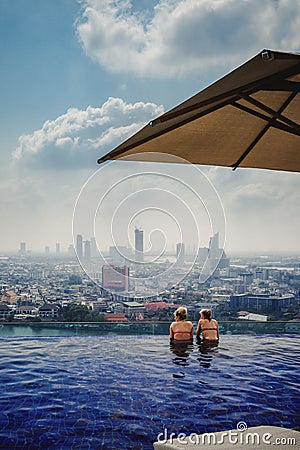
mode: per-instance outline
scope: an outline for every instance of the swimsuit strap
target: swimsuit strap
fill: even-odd
[[[183,333],[184,334],[190,334],[191,331],[173,331],[174,334],[182,333],[181,334]]]
[[[217,330],[217,328],[201,328],[201,331],[212,330],[218,331]]]

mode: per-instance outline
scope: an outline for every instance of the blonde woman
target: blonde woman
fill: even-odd
[[[200,312],[200,317],[197,328],[196,333],[196,337],[199,338],[201,333],[203,341],[208,342],[218,342],[219,338],[219,334],[218,323],[215,319],[212,319],[212,311],[209,309],[202,309]]]
[[[187,342],[193,340],[193,336],[194,330],[192,322],[186,320],[187,318],[187,308],[183,307],[179,307],[174,314],[175,321],[171,323],[170,330],[170,341],[183,341]]]

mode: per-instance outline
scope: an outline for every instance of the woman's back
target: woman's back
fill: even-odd
[[[186,341],[193,340],[193,333],[194,331],[192,322],[186,320],[187,318],[187,309],[184,307],[179,307],[174,313],[175,321],[171,323],[170,330],[170,339],[178,341]]]
[[[215,319],[211,319],[201,318],[198,324],[197,335],[201,334],[199,333],[201,332],[203,339],[210,340],[219,340],[218,324],[216,320]]]
[[[187,340],[191,340],[193,337],[193,326],[192,322],[184,320],[180,321],[172,322],[171,327],[171,333],[172,333],[175,340],[182,340],[180,341]]]

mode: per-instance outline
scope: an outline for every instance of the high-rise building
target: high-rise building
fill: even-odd
[[[76,238],[76,249],[77,257],[80,259],[82,259],[83,255],[83,240],[82,235],[80,235],[78,234]]]
[[[125,266],[124,267],[120,267],[113,265],[104,265],[102,268],[102,284],[103,288],[110,290],[117,291],[129,291],[129,267]]]
[[[144,258],[143,247],[143,233],[144,233],[142,229],[135,228],[135,262],[143,262]]]
[[[214,265],[215,261],[218,260],[218,265],[216,266],[220,269],[224,268],[228,268],[230,263],[229,258],[228,259],[225,252],[222,247],[221,249],[219,246],[219,234],[218,231],[215,235],[210,238],[209,247],[209,252],[208,257],[210,262]]]
[[[26,244],[25,242],[21,242],[20,244],[19,253],[21,256],[25,256],[26,254]]]
[[[209,249],[206,247],[201,247],[198,249],[197,258],[197,262],[201,264],[203,264],[206,260],[208,257]]]
[[[96,239],[95,237],[91,237],[91,257],[93,258],[97,257],[98,251],[97,246]]]
[[[74,247],[71,243],[68,248],[68,254],[69,256],[74,257],[76,255]]]
[[[200,248],[198,252],[197,258],[197,262],[203,265],[203,268],[200,275],[200,282],[204,282],[206,279],[214,274],[216,270],[222,269],[226,269],[230,266],[230,262],[226,255],[224,249],[219,247],[219,231],[210,238],[209,244],[209,248]]]
[[[48,255],[50,254],[50,250],[49,246],[45,246],[45,254]]]
[[[230,309],[238,311],[239,310],[245,310],[249,312],[258,313],[268,313],[279,312],[283,309],[284,310],[287,308],[295,308],[297,301],[296,297],[292,294],[288,294],[280,296],[276,296],[268,294],[259,294],[243,293],[245,294],[233,295],[230,296]]]
[[[220,252],[221,249],[219,247],[219,233],[217,232],[210,238],[209,245],[209,258],[212,259],[219,258],[221,253]]]
[[[56,255],[59,255],[60,253],[60,244],[58,243],[56,243]]]
[[[89,240],[85,240],[87,241],[84,241],[84,259],[86,260],[90,260],[91,258],[91,242]]]
[[[182,264],[184,263],[185,253],[185,245],[182,243],[177,243],[176,246],[176,260],[177,264]]]

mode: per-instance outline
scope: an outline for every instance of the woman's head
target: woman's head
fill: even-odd
[[[210,320],[211,320],[212,316],[212,312],[211,309],[202,309],[200,312],[200,316],[205,319]]]
[[[186,320],[187,316],[187,308],[183,307],[179,307],[175,312],[174,314],[175,318],[179,318],[179,320]]]

